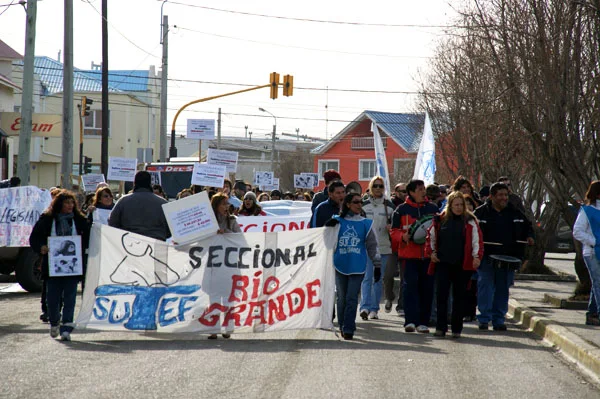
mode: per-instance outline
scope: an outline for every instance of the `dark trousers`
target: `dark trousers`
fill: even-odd
[[[400,291],[398,297],[397,310],[403,308],[403,297],[402,293],[403,291],[402,286],[404,267],[404,260],[400,260],[397,258],[397,254],[392,253],[392,254],[388,256],[383,278],[384,298],[387,300],[392,301],[395,299],[394,286],[394,281],[395,275],[399,270],[400,280]]]
[[[46,314],[48,311],[46,300],[47,288],[47,284],[45,278],[43,281],[42,279],[42,284],[41,301],[40,299],[42,313]]]
[[[448,326],[448,322],[447,318],[448,310],[448,299],[451,284],[453,299],[452,305],[451,328],[453,333],[461,333],[463,328],[463,311],[466,293],[467,284],[471,276],[471,272],[464,271],[461,264],[451,264],[442,262],[437,264],[435,276],[437,285],[437,317],[436,330],[447,332]]]
[[[463,313],[464,317],[469,317],[474,320],[476,315],[477,301],[477,279],[473,279],[472,275],[467,284],[466,293]]]
[[[73,327],[66,325],[73,322],[76,300],[77,288],[80,276],[74,277],[54,277],[47,280],[47,299],[48,314],[51,326],[60,326],[60,334],[64,331],[72,332]],[[62,324],[61,321],[61,312],[62,314]]]
[[[434,281],[433,276],[428,275],[427,270],[431,259],[406,259],[403,281],[403,290],[405,317],[405,326],[409,324],[422,325],[427,326],[431,315],[431,311],[433,296],[433,285]]]
[[[336,271],[337,310],[338,322],[340,329],[343,333],[354,334],[356,327],[356,318],[359,294],[362,282],[364,278],[364,273],[360,274],[345,275]]]

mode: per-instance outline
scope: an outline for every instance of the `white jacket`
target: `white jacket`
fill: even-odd
[[[573,231],[573,235],[575,239],[581,242],[583,247],[583,256],[586,257],[592,256],[594,252],[594,247],[596,244],[596,239],[593,233],[587,216],[584,210],[580,209],[578,216],[574,225]],[[595,208],[600,210],[600,200],[597,200],[595,204],[593,205]]]

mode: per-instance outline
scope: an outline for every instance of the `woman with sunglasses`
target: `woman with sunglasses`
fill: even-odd
[[[392,254],[389,232],[391,224],[391,217],[395,209],[391,201],[384,197],[385,190],[383,177],[379,176],[375,176],[371,180],[369,184],[368,196],[363,202],[362,208],[367,218],[373,221],[373,230],[377,238],[378,244],[378,249],[381,256],[381,274],[385,274],[385,267],[387,260],[392,261],[396,263],[397,259],[388,259]],[[372,319],[378,319],[379,306],[382,294],[382,282],[380,278],[374,278],[374,271],[372,262],[368,261],[365,274],[361,289],[360,315],[363,320]]]
[[[94,221],[93,217],[93,213],[98,209],[107,210],[112,210],[114,206],[114,201],[112,192],[109,187],[102,187],[97,190],[92,201],[92,205],[87,208],[87,214],[90,225]],[[100,221],[101,217],[96,220]]]
[[[376,278],[381,278],[381,261],[377,246],[377,239],[373,230],[373,221],[360,216],[362,209],[362,202],[361,195],[357,193],[349,193],[344,198],[340,215],[333,216],[325,225],[330,226],[340,225],[337,246],[334,255],[334,265],[336,272],[337,314],[339,327],[344,340],[352,340],[356,327],[355,321],[356,317],[359,293],[366,269],[368,258],[374,264]]]

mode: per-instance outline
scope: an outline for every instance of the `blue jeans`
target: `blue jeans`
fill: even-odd
[[[434,278],[426,273],[431,259],[418,260],[420,259],[406,259],[403,283],[403,292],[405,316],[405,326],[409,324],[415,324],[416,326],[423,325],[427,326],[430,320],[433,297],[433,292]]]
[[[378,282],[374,282],[374,266],[371,260],[368,258],[365,274],[361,286],[361,294],[360,309],[363,310],[378,312],[382,294],[383,280],[387,259],[389,255],[381,255],[381,277]]]
[[[60,333],[66,331],[71,332],[74,327],[65,325],[73,322],[76,299],[77,288],[80,277],[53,277],[46,280],[47,292],[46,299],[49,319],[51,326],[60,326]],[[61,310],[62,312],[62,324],[61,321]]]
[[[353,334],[356,329],[356,318],[358,301],[358,297],[361,285],[364,278],[364,274],[358,274],[346,275],[339,273],[336,269],[337,313],[338,322],[340,330],[344,333]]]
[[[590,277],[592,285],[590,295],[587,314],[590,315],[599,313],[598,305],[598,301],[600,298],[600,263],[596,256],[594,252],[591,256],[584,257],[584,261],[588,270]]]
[[[509,287],[514,278],[514,271],[504,268],[500,268],[494,267],[490,258],[485,255],[478,270],[478,285],[477,302],[479,310],[478,321],[481,323],[491,323],[495,326],[503,325],[505,322],[505,316],[508,310]]]

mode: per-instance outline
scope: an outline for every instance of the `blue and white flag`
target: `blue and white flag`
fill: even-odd
[[[423,180],[426,186],[433,183],[436,169],[435,154],[435,144],[430,119],[428,113],[426,113],[424,128],[415,166],[413,179]]]
[[[385,195],[388,199],[391,191],[387,162],[386,156],[381,138],[377,127],[375,123],[372,123],[372,127],[374,142],[375,153],[377,169],[377,175],[382,176],[384,181],[385,189]]]

